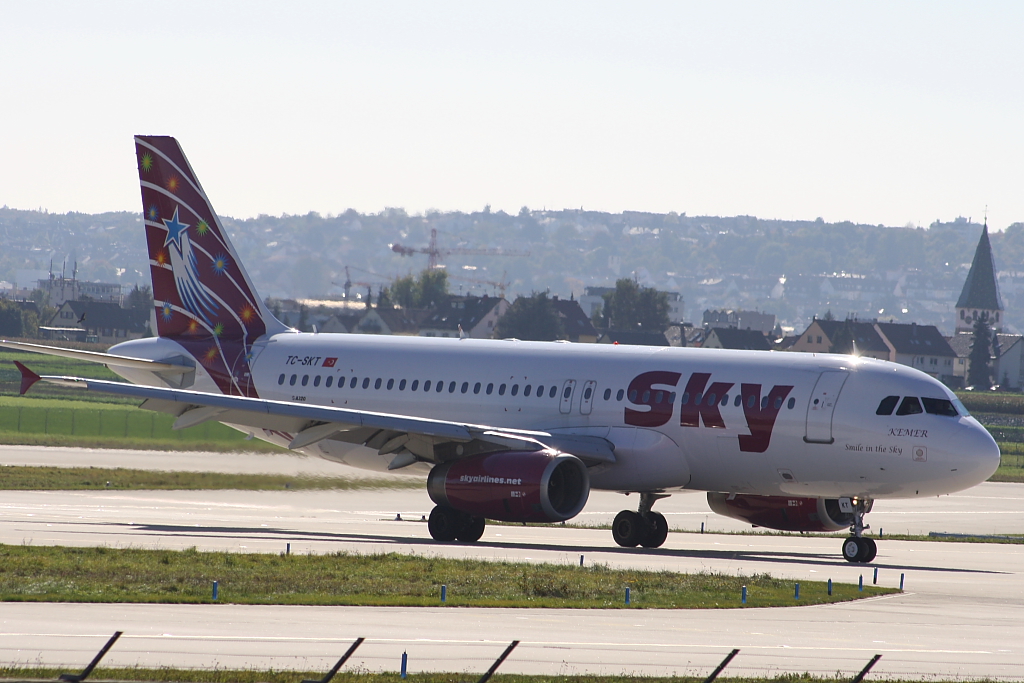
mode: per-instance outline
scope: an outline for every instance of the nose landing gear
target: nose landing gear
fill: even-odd
[[[626,509],[617,514],[612,525],[612,532],[613,538],[617,544],[623,547],[631,547],[642,546],[648,548],[660,547],[666,541],[668,530],[667,520],[662,514],[652,511],[653,504],[659,499],[669,497],[663,494],[641,493],[638,513]]]
[[[864,529],[871,528],[863,524],[863,517],[871,508],[871,501],[855,500],[853,504],[853,510],[854,520],[851,526],[851,536],[843,541],[842,554],[845,560],[852,563],[868,563],[874,560],[877,554],[877,544],[872,538],[863,536]]]

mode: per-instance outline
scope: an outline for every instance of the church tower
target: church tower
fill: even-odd
[[[1001,302],[986,221],[962,292],[956,304],[956,334],[972,332],[975,321],[986,315],[990,323],[997,331],[1001,330],[1001,323],[1003,307]]]

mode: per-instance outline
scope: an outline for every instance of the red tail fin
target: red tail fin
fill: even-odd
[[[14,363],[20,372],[21,374],[20,395],[24,395],[34,384],[40,381],[41,377],[18,361],[14,361]]]
[[[247,356],[253,342],[266,333],[284,331],[285,327],[272,316],[258,295],[177,141],[170,136],[137,136],[135,140],[159,336],[170,338],[186,347],[211,373],[225,393],[255,395],[249,377]]]

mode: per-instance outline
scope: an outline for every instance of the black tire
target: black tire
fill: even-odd
[[[860,558],[864,550],[864,546],[860,538],[852,536],[844,540],[842,548],[842,555],[845,560],[852,563],[858,563],[862,561]]]
[[[437,541],[444,542],[454,541],[462,528],[464,523],[463,514],[456,510],[436,505],[431,512],[428,521],[428,529],[432,538]]]
[[[467,516],[461,529],[456,536],[458,541],[466,543],[474,543],[480,539],[485,529],[486,521],[484,517],[471,516]]]
[[[863,537],[860,540],[863,547],[862,554],[858,561],[862,563],[869,563],[873,561],[877,554],[877,545],[873,538]]]
[[[626,510],[619,512],[612,523],[612,532],[613,538],[617,544],[623,547],[636,547],[645,537],[647,530],[647,524],[637,512]]]
[[[650,512],[646,519],[648,526],[647,533],[640,543],[643,547],[650,548],[657,548],[664,544],[668,533],[668,526],[666,518],[661,513]]]

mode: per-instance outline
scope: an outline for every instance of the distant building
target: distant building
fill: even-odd
[[[47,279],[38,279],[38,288],[47,293],[49,306],[60,307],[65,301],[72,300],[88,299],[94,301],[112,303],[119,305],[123,303],[122,285],[118,283],[84,282],[74,278],[60,277],[54,276]]]
[[[595,343],[600,335],[578,302],[572,299],[566,300],[554,296],[551,300],[552,305],[560,318],[568,340],[574,342]]]
[[[755,330],[765,334],[771,333],[776,325],[776,316],[772,314],[762,313],[755,311],[733,310],[705,310],[702,321],[705,331],[715,328],[735,328],[741,330]]]
[[[884,360],[890,360],[890,350],[873,323],[854,320],[843,321],[816,319],[789,346],[789,350],[795,352],[828,353],[837,339],[841,329],[846,328],[855,343],[857,355]]]
[[[419,336],[438,337],[460,337],[459,327],[469,338],[491,338],[498,320],[507,312],[509,305],[505,298],[466,296],[452,296],[445,305],[439,308],[421,322]]]
[[[974,324],[980,317],[986,317],[997,331],[1001,329],[1003,306],[1000,298],[996,274],[986,222],[983,228],[969,272],[956,306],[956,334],[973,331]]]
[[[816,319],[790,348],[790,351],[828,353],[835,343],[845,337],[852,338],[858,356],[875,358],[914,367],[948,384],[955,384],[958,355],[934,325],[868,322],[853,320],[840,321]]]
[[[729,327],[722,328],[711,328],[703,342],[703,348],[733,349],[740,350],[761,350],[766,351],[771,350],[771,344],[763,333],[754,329],[740,329]]]
[[[604,332],[597,343],[606,344],[636,345],[645,346],[671,346],[665,334],[658,332],[624,331],[617,330],[609,330]]]
[[[111,344],[144,336],[148,330],[149,311],[138,311],[131,309],[125,309],[114,303],[91,301],[65,301],[47,325],[39,327],[42,337],[49,339],[63,339],[77,341],[87,341]]]

